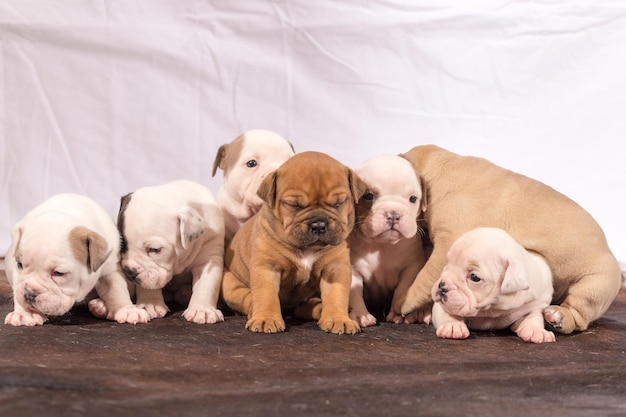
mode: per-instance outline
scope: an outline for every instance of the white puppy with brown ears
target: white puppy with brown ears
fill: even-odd
[[[75,194],[59,194],[50,198],[32,210],[12,228],[12,243],[7,253],[5,262],[8,281],[13,289],[14,311],[6,315],[5,324],[17,326],[43,325],[48,316],[58,316],[67,313],[76,303],[87,300],[94,287],[99,297],[97,306],[106,306],[104,317],[123,323],[145,323],[150,319],[146,311],[135,306],[131,300],[128,285],[119,266],[120,248],[120,238],[114,222],[104,209],[88,197]],[[90,302],[90,311],[94,307]]]
[[[543,258],[526,250],[502,229],[482,227],[465,233],[455,241],[448,251],[446,264],[439,279],[432,288],[432,296],[435,302],[432,312],[433,321],[438,336],[444,338],[463,339],[469,337],[469,329],[484,330],[496,330],[510,327],[523,341],[535,343],[555,342],[555,335],[544,328],[543,310],[550,305],[553,293],[552,275],[549,267]]]
[[[152,318],[163,317],[169,310],[164,300],[162,290],[166,285],[191,287],[191,296],[183,316],[186,320],[197,323],[214,323],[223,320],[223,314],[217,307],[222,277],[224,246],[224,224],[221,211],[209,189],[201,184],[185,180],[180,180],[157,186],[144,187],[122,197],[118,221],[118,227],[122,237],[121,264],[128,279],[137,285],[137,305],[146,309]]]
[[[217,200],[223,212],[226,232],[226,242],[230,241],[232,237],[242,224],[261,208],[263,202],[257,194],[258,187],[267,174],[273,171],[294,154],[293,146],[285,139],[272,131],[257,129],[247,131],[229,143],[219,147],[213,166],[212,176],[216,175],[218,167],[224,171],[224,182],[217,194]]]
[[[393,155],[379,155],[369,159],[354,170],[368,186],[368,191],[359,201],[356,210],[357,221],[350,237],[350,245],[352,269],[352,282],[350,298],[350,317],[364,327],[375,325],[377,320],[368,310],[367,305],[387,308],[396,297],[405,293],[426,261],[421,236],[422,232],[417,225],[418,218],[426,206],[420,181],[413,167],[403,158]],[[411,315],[404,317],[390,312],[385,319],[391,323],[413,322],[417,319]]]

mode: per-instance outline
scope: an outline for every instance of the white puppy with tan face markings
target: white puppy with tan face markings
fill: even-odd
[[[95,288],[100,302],[106,306],[107,311],[103,316],[121,323],[145,323],[150,319],[146,311],[133,305],[127,284],[119,265],[120,237],[113,221],[103,208],[87,197],[75,194],[57,194],[32,210],[12,228],[12,243],[7,253],[5,265],[8,280],[13,289],[14,311],[6,315],[5,324],[31,326],[44,324],[48,316],[58,316],[67,313],[77,302],[86,301],[91,291]]]
[[[420,214],[426,207],[419,178],[410,163],[403,158],[393,155],[380,155],[369,159],[354,170],[368,186],[368,191],[359,201],[356,210],[357,220],[349,241],[350,245],[352,269],[352,282],[350,298],[350,317],[364,327],[375,325],[377,320],[368,310],[367,305],[381,307],[390,306],[394,298],[405,293],[426,261],[421,236],[417,221]],[[405,323],[415,322],[418,318],[411,315],[404,317],[390,312],[385,319],[390,322]]]
[[[226,241],[229,242],[234,234],[244,222],[260,209],[263,203],[257,193],[260,184],[267,174],[273,171],[294,154],[293,146],[285,139],[272,131],[257,129],[247,131],[229,143],[220,146],[214,161],[212,175],[215,176],[218,168],[224,170],[224,182],[217,195],[217,200],[223,211],[226,231]]]
[[[223,314],[217,307],[223,268],[224,240],[224,224],[221,211],[209,189],[201,184],[185,180],[180,180],[157,186],[140,188],[122,198],[118,220],[118,227],[122,236],[122,267],[128,278],[137,285],[137,305],[146,309],[152,318],[163,317],[169,311],[163,298],[162,289],[168,284],[176,286],[191,286],[191,294],[187,308],[183,313],[184,319],[197,323],[214,323],[223,320]]]
[[[481,227],[465,233],[454,242],[447,255],[447,262],[439,279],[432,288],[432,296],[435,302],[432,313],[433,321],[438,336],[443,338],[462,339],[469,337],[469,329],[482,330],[496,330],[511,327],[523,341],[535,343],[555,342],[555,335],[544,327],[543,310],[550,305],[553,293],[552,275],[549,267],[543,258],[526,250],[502,229]]]

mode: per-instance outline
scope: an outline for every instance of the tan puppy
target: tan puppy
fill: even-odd
[[[271,333],[283,331],[286,327],[280,309],[294,309],[298,317],[317,319],[322,330],[338,334],[359,332],[359,325],[348,317],[348,306],[351,276],[349,251],[346,240],[354,225],[354,205],[364,192],[365,184],[348,168],[329,156],[318,152],[304,152],[291,157],[277,170],[263,181],[257,192],[264,202],[261,210],[238,230],[225,254],[225,271],[222,288],[224,300],[229,307],[248,316],[246,328],[252,331]]]
[[[368,190],[359,201],[356,209],[357,221],[349,240],[352,269],[352,284],[350,296],[350,317],[364,327],[375,325],[377,320],[368,310],[367,305],[390,308],[392,298],[403,297],[425,262],[425,256],[419,231],[423,233],[418,227],[418,218],[425,207],[425,202],[422,198],[422,188],[419,179],[410,163],[397,155],[380,155],[371,158],[355,169],[356,174],[368,185]],[[402,323],[416,321],[411,315],[404,317],[391,311],[385,319],[389,322]]]
[[[461,156],[432,145],[417,146],[402,156],[408,159],[419,173],[426,187],[429,206],[424,215],[434,247],[433,252],[411,287],[405,301],[394,304],[394,310],[406,315],[415,310],[428,311],[432,303],[431,288],[440,275],[446,261],[446,254],[453,242],[463,233],[477,227],[486,226],[502,228],[526,249],[543,256],[553,272],[554,290],[553,305],[544,310],[544,319],[556,330],[563,333],[586,330],[590,322],[598,318],[606,311],[618,292],[621,280],[619,266],[608,246],[604,233],[596,222],[584,209],[562,194],[535,180],[499,167],[484,159]]]
[[[121,323],[144,323],[149,321],[148,313],[132,304],[127,283],[119,266],[120,237],[113,221],[103,208],[87,197],[75,194],[59,194],[50,198],[32,210],[12,228],[12,242],[6,257],[6,270],[8,280],[13,289],[14,311],[6,316],[5,323],[17,326],[24,325],[28,326],[41,325],[46,321],[48,316],[58,316],[67,313],[77,302],[86,301],[91,296],[90,292],[95,288],[100,299],[96,302],[106,305],[108,313],[103,316]]]
[[[225,238],[228,243],[242,224],[261,208],[263,202],[257,194],[258,187],[267,174],[275,170],[285,161],[294,154],[293,146],[285,139],[272,131],[256,129],[248,131],[239,136],[231,142],[220,146],[213,164],[212,176],[216,175],[218,167],[224,171],[224,182],[217,194],[217,200],[222,210],[225,223]]]
[[[484,330],[497,330],[509,327],[524,341],[534,343],[555,342],[555,334],[544,329],[543,309],[550,305],[553,292],[551,271],[543,258],[526,250],[501,228],[477,228],[464,234],[453,243],[447,255],[447,262],[438,281],[433,285],[432,296],[435,303],[432,310],[432,316],[438,337],[444,338],[463,339],[469,337],[469,329]]]
[[[224,236],[224,226],[221,210],[207,187],[191,181],[183,180],[150,187],[143,187],[122,198],[118,220],[118,227],[122,236],[122,266],[129,280],[137,284],[137,304],[146,309],[152,318],[163,317],[169,310],[164,300],[162,290],[167,286],[192,286],[188,307],[183,313],[184,319],[197,323],[215,323],[223,320],[223,314],[217,307],[223,268]]]

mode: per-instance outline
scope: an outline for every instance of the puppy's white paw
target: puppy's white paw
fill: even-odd
[[[546,330],[542,328],[538,329],[527,327],[518,329],[517,334],[521,338],[526,342],[537,343],[542,343],[555,342],[556,340],[554,333]]]
[[[161,318],[165,316],[169,312],[169,308],[164,304],[142,303],[135,306],[145,310],[148,314],[151,319],[156,318]]]
[[[218,309],[212,307],[206,306],[190,306],[183,312],[183,317],[188,321],[200,324],[213,324],[219,322],[224,321],[224,317],[222,312]]]
[[[108,309],[105,304],[103,300],[99,298],[95,298],[88,302],[88,310],[97,318],[102,319],[106,319],[108,314]]]
[[[116,312],[113,319],[119,323],[131,323],[129,324],[148,323],[151,318],[148,312],[145,309],[136,307],[135,305],[130,305],[122,308]]]
[[[464,322],[454,322],[450,323],[445,323],[439,326],[436,331],[437,336],[441,338],[456,339],[464,339],[469,338],[470,332],[467,326]]]
[[[376,325],[377,321],[375,317],[368,312],[364,312],[366,313],[360,314],[353,311],[349,314],[350,319],[351,319],[355,321],[362,327],[368,327]]]
[[[563,315],[556,306],[551,306],[543,310],[544,320],[550,325],[555,328],[558,329],[562,327]]]
[[[44,322],[48,320],[47,317],[35,312],[18,312],[14,311],[6,315],[5,324],[16,326],[30,326],[43,325]]]

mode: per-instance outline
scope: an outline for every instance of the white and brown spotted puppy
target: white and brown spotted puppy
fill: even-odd
[[[127,283],[120,269],[119,262],[120,237],[113,221],[103,208],[87,197],[75,194],[59,194],[50,198],[32,210],[12,228],[12,242],[6,257],[6,270],[8,280],[13,289],[14,311],[6,316],[5,323],[17,326],[23,325],[31,326],[44,324],[48,316],[58,316],[67,313],[76,303],[87,300],[89,294],[95,288],[99,298],[98,302],[105,305],[108,312],[105,317],[119,322],[140,323],[149,322],[149,317],[146,311],[135,306],[131,300]]]
[[[118,227],[122,236],[122,267],[128,278],[137,285],[137,305],[146,309],[152,318],[164,317],[169,310],[164,300],[162,290],[168,284],[176,287],[192,285],[188,307],[182,314],[186,320],[198,323],[214,323],[223,320],[223,314],[217,307],[223,268],[224,238],[224,224],[220,208],[208,188],[192,181],[180,180],[157,186],[144,187],[122,197],[118,220]]]
[[[421,234],[417,221],[425,205],[420,181],[413,168],[407,160],[395,155],[381,155],[371,158],[355,169],[356,174],[368,185],[368,190],[360,200],[356,208],[357,220],[350,238],[350,254],[352,266],[352,283],[350,297],[350,317],[364,327],[375,325],[377,320],[368,310],[367,305],[382,307],[388,310],[391,302],[399,296],[405,294],[425,262],[425,256],[422,243]],[[404,317],[391,311],[386,318],[387,322],[408,323],[416,321],[412,314]]]
[[[551,270],[545,260],[540,256],[526,250],[502,229],[482,227],[465,233],[454,242],[447,254],[447,260],[440,277],[435,283],[432,289],[432,297],[435,302],[432,312],[433,321],[438,336],[443,338],[462,339],[469,337],[469,329],[480,330],[498,330],[510,327],[523,341],[535,343],[555,342],[554,333],[544,328],[543,310],[550,305],[553,293]]]
[[[409,290],[405,301],[394,304],[394,311],[408,314],[414,311],[430,311],[432,306],[431,290],[434,282],[438,279],[446,262],[446,254],[453,242],[464,233],[475,228],[487,226],[502,228],[527,250],[540,254],[550,266],[553,274],[554,294],[552,304],[544,310],[544,319],[557,331],[565,334],[586,329],[607,310],[619,291],[621,284],[620,267],[609,247],[602,229],[590,214],[572,200],[543,183],[500,167],[482,158],[458,155],[433,145],[416,146],[402,156],[409,160],[419,174],[427,192],[428,206],[424,216],[434,250]]]
[[[294,155],[293,147],[287,140],[272,131],[258,129],[247,131],[229,143],[220,146],[214,161],[212,174],[214,177],[219,167],[224,173],[224,182],[217,194],[217,200],[223,212],[226,233],[225,234],[226,242],[230,241],[232,237],[242,224],[261,208],[263,202],[257,194],[259,186],[267,174],[275,170],[290,157]]]

